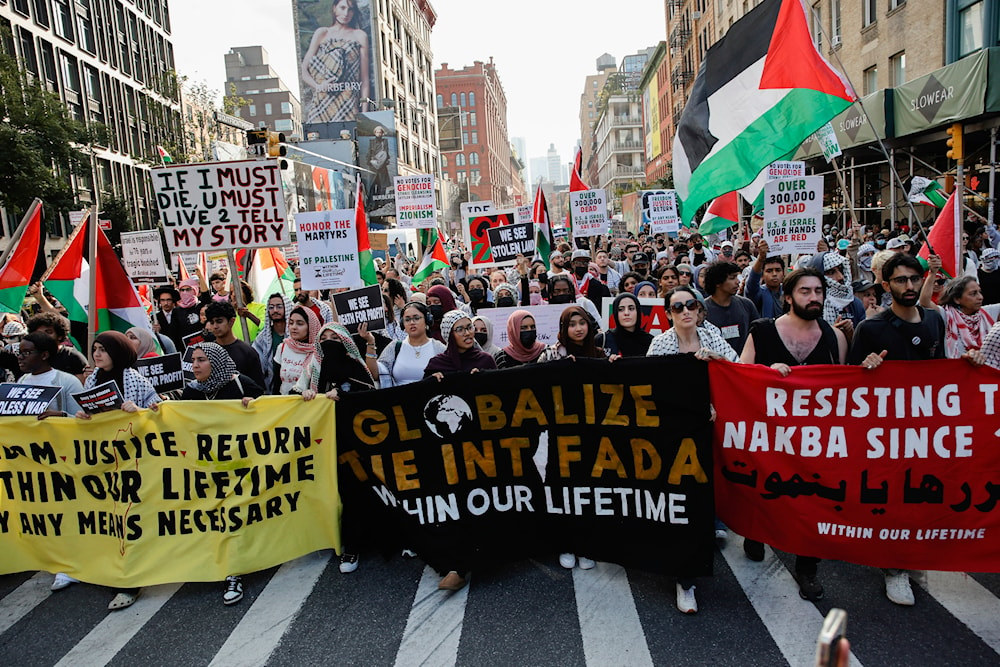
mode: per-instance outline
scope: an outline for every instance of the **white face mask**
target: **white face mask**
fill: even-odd
[[[873,255],[858,256],[858,263],[861,268],[866,271],[870,271]]]
[[[990,272],[995,271],[1000,267],[1000,256],[994,256],[987,259],[982,260],[981,264],[984,271]]]

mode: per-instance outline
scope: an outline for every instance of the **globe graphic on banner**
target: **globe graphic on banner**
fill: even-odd
[[[423,413],[426,424],[435,435],[443,438],[455,435],[465,427],[473,422],[472,408],[461,398],[453,395],[438,395],[428,401]]]

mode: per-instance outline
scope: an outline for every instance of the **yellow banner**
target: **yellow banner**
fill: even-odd
[[[173,582],[214,581],[271,567],[323,548],[340,549],[340,507],[336,469],[334,402],[321,398],[307,403],[296,397],[262,397],[245,409],[238,401],[167,401],[155,412],[145,410],[132,414],[116,410],[89,419],[0,417],[0,574],[32,570],[63,572],[83,581],[113,587],[131,587]]]

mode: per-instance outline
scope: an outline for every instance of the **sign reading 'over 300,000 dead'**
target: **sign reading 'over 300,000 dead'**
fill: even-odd
[[[250,160],[243,161],[178,165],[152,170],[152,178],[157,204],[169,251],[173,253],[235,248],[282,246],[290,244],[279,166],[274,162]]]

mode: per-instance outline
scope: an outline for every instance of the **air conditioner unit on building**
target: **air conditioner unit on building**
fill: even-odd
[[[837,35],[834,35],[831,39],[831,43],[833,47],[837,47],[841,45],[841,36]]]
[[[691,15],[694,20],[700,19],[702,16],[702,12],[700,11],[693,11]]]

